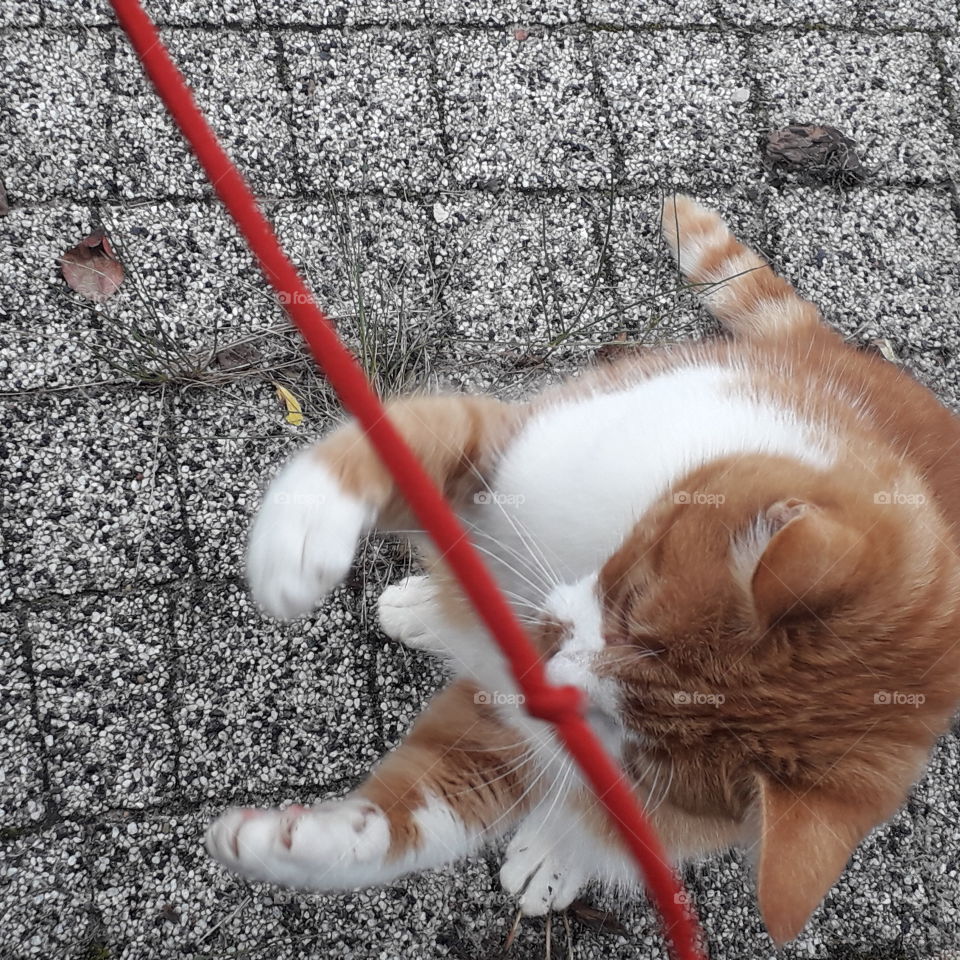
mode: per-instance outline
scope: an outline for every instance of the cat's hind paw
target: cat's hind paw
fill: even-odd
[[[308,613],[347,576],[360,537],[373,519],[373,508],[347,492],[312,448],[300,454],[287,463],[270,485],[251,529],[247,553],[247,576],[255,600],[267,614],[289,619]]]
[[[540,835],[522,827],[509,845],[500,872],[501,885],[508,893],[517,897],[519,906],[525,916],[539,916],[565,909],[572,903],[588,879],[586,871],[576,864],[573,855],[561,853],[559,844],[550,844]],[[569,852],[569,841],[562,847]]]
[[[302,889],[325,890],[346,889],[377,881],[380,877],[390,844],[389,823],[380,808],[363,798],[349,798],[309,808],[292,806],[283,810],[234,808],[225,813],[208,827],[205,838],[206,849],[211,856],[232,871],[248,878]]]

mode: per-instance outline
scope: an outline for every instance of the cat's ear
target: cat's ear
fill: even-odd
[[[760,838],[757,865],[757,892],[759,909],[771,938],[780,945],[796,937],[842,872],[855,848],[872,827],[888,817],[896,809],[869,809],[860,797],[848,801],[813,790],[805,793],[791,791],[770,779],[760,776],[758,797]]]
[[[758,617],[767,625],[786,615],[808,613],[815,614],[820,606],[830,598],[849,593],[865,544],[860,532],[838,520],[826,510],[798,499],[787,499],[772,504],[758,520],[755,528],[754,555],[756,561],[752,573],[751,588]]]

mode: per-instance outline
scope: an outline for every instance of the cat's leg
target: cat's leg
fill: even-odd
[[[247,557],[247,573],[255,599],[268,613],[289,618],[308,612],[347,575],[359,539],[369,528],[404,529],[417,526],[387,471],[357,425],[351,422],[288,462],[270,485],[251,531]],[[499,450],[523,415],[521,406],[504,404],[490,397],[442,396],[401,399],[386,406],[391,421],[453,505],[463,505],[484,488]]]
[[[378,599],[378,611],[381,628],[387,636],[412,648],[441,655],[450,654],[451,625],[444,615],[439,592],[441,588],[436,580],[426,575],[411,575],[398,583],[388,586]]]
[[[348,797],[309,808],[293,807],[283,810],[232,809],[209,827],[206,838],[207,850],[226,867],[247,877],[306,889],[333,890],[387,882],[410,871],[437,866],[458,859],[509,828],[529,808],[537,780],[527,744],[520,733],[503,723],[470,683],[459,681],[434,699],[403,743]]]

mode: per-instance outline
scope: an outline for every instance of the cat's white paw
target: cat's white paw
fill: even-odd
[[[359,538],[373,519],[372,508],[346,492],[312,449],[300,454],[287,463],[270,485],[251,529],[247,554],[247,576],[255,600],[268,614],[289,619],[304,614],[316,607],[326,594],[341,582],[349,571]]]
[[[508,846],[500,872],[501,885],[510,894],[518,897],[518,903],[523,915],[540,916],[554,910],[562,910],[569,906],[588,879],[586,870],[578,864],[575,852],[571,851],[571,842],[569,838],[562,842],[554,843],[547,839],[541,831],[526,829],[522,825]]]
[[[378,881],[390,844],[389,823],[377,805],[361,798],[349,798],[309,808],[294,806],[284,809],[230,809],[208,827],[204,841],[209,854],[230,870],[248,878],[304,889],[327,890],[346,889]]]
[[[440,615],[437,605],[436,584],[427,576],[408,576],[404,580],[385,589],[378,600],[378,611],[381,628],[387,636],[415,649],[435,651],[442,646],[438,631]]]

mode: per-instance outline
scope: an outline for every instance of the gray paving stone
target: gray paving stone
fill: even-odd
[[[960,248],[948,195],[935,191],[856,191],[844,196],[827,189],[787,191],[771,200],[771,222],[780,237],[777,259],[784,274],[844,333],[864,343],[877,338],[889,338],[896,353],[948,402],[960,403],[957,285],[960,280]]]
[[[921,4],[909,4],[889,3],[884,0],[865,0],[862,22],[865,27],[872,29],[884,29],[897,28],[915,30],[935,30],[939,29],[956,31],[960,20],[960,8],[955,0],[926,0]]]
[[[43,7],[45,24],[50,27],[73,28],[95,26],[115,23],[115,18],[108,0],[40,0]]]
[[[164,202],[104,207],[104,221],[115,240],[127,270],[127,279],[118,293],[101,310],[109,319],[107,334],[112,334],[117,363],[147,379],[178,380],[194,364],[207,371],[215,349],[249,336],[266,336],[284,317],[250,253],[219,203],[201,202]]]
[[[717,20],[715,15],[716,3],[712,0],[653,0],[638,4],[632,0],[582,0],[588,22],[618,27],[640,25],[666,26],[715,24]]]
[[[246,886],[227,876],[208,858],[202,848],[203,830],[215,812],[147,816],[100,823],[89,830],[88,846],[95,891],[93,899],[104,926],[103,940],[111,958],[126,960],[171,956],[222,957],[229,951],[247,951],[253,956],[262,956],[266,944],[285,940],[283,898],[251,894]]]
[[[5,105],[0,114],[0,171],[11,203],[37,202],[59,196],[75,199],[105,198],[115,191],[115,170],[110,148],[110,95],[103,79],[110,71],[109,38],[96,32],[53,33],[27,30],[3,37],[5,68],[0,75],[0,102]]]
[[[277,46],[271,33],[249,29],[220,31],[214,44],[206,30],[167,30],[161,32],[172,58],[187,79],[197,101],[223,145],[258,194],[275,195],[290,192],[293,167],[291,135],[286,121],[290,100],[279,70]],[[195,196],[211,194],[211,188],[143,72],[129,44],[120,42],[110,66],[116,90],[113,106],[112,129],[119,191],[126,197],[178,195]]]
[[[955,36],[943,38],[939,42],[939,46],[945,65],[945,82],[948,92],[949,106],[954,117],[960,115],[960,38]]]
[[[427,18],[423,0],[354,0],[348,3],[343,0],[328,2],[321,0],[266,0],[258,5],[260,18],[264,22],[298,26],[304,24],[331,26],[346,26],[380,24],[390,26],[423,22]]]
[[[177,746],[166,708],[170,675],[172,598],[155,591],[144,591],[107,599],[99,596],[79,598],[67,605],[33,610],[24,626],[33,646],[39,713],[44,724],[52,796],[62,816],[85,817],[115,808],[146,808],[177,799],[173,778]]]
[[[597,237],[605,216],[603,202],[585,198],[536,199],[509,195],[494,197],[482,194],[443,198],[444,219],[438,230],[437,265],[446,279],[444,292],[449,328],[440,349],[460,358],[459,382],[470,382],[470,365],[493,362],[504,371],[548,350],[592,343],[618,328],[616,305],[600,268],[600,244]]]
[[[67,958],[81,957],[95,931],[89,908],[92,892],[84,864],[85,846],[81,828],[71,823],[62,823],[40,833],[31,833],[0,839],[0,905],[3,921],[0,925],[0,955],[23,960],[47,960],[52,956]]]
[[[924,35],[863,36],[815,31],[800,34],[772,33],[756,40],[761,88],[773,127],[796,123],[830,123],[859,143],[864,161],[878,179],[897,182],[935,181],[956,173],[959,155],[949,128],[932,41]]]
[[[623,147],[627,181],[641,185],[726,184],[749,182],[757,177],[760,165],[757,149],[758,131],[750,103],[742,99],[743,92],[749,90],[743,42],[736,35],[671,31],[625,33],[605,33],[594,37],[597,65],[613,117],[614,130]]]
[[[177,711],[182,750],[179,774],[184,799],[234,801],[245,796],[262,797],[293,791],[304,801],[314,800],[326,785],[359,778],[378,757],[380,705],[371,701],[369,672],[376,656],[344,588],[334,593],[317,614],[289,626],[261,617],[253,607],[244,586],[207,587],[193,602],[190,625],[181,640],[179,703]]]
[[[202,0],[151,0],[143,5],[149,14],[157,24],[166,24],[187,25],[197,23],[245,23],[256,23],[258,19],[258,5],[256,0],[220,0],[215,4],[207,3]]]
[[[0,4],[0,27],[37,25],[42,21],[42,5],[40,0],[3,0]]]
[[[89,399],[53,394],[20,399],[15,408],[4,406],[0,412],[6,419],[3,433],[11,455],[6,466],[7,500],[0,522],[6,542],[10,578],[19,597],[27,600],[50,594],[69,595],[90,587],[104,591],[169,579],[185,572],[179,513],[170,468],[158,439],[161,428],[159,395],[112,392]]]
[[[511,29],[498,33],[451,33],[437,38],[438,86],[444,103],[445,129],[451,152],[451,178],[442,182],[460,186],[507,185],[517,187],[598,186],[610,180],[612,159],[610,136],[595,95],[588,45],[583,36],[529,36],[519,41]]]
[[[56,205],[49,207],[13,207],[8,215],[0,219],[0,280],[4,293],[0,308],[0,392],[72,385],[113,378],[114,372],[94,355],[94,345],[102,340],[97,331],[100,324],[98,309],[68,288],[61,275],[60,259],[64,252],[90,233],[94,225],[94,214],[89,208],[75,205]]]
[[[285,410],[272,384],[257,378],[209,390],[187,391],[175,398],[172,415],[177,425],[179,485],[191,538],[193,559],[200,577],[212,580],[243,577],[243,563],[249,524],[268,480],[288,456],[317,436],[328,423],[307,399],[308,393],[294,384],[288,384],[304,404],[304,426],[296,427],[285,421]]]
[[[435,325],[438,311],[437,292],[438,279],[431,261],[430,234],[434,219],[421,204],[401,199],[375,197],[353,198],[327,190],[319,201],[276,204],[270,209],[278,234],[295,263],[303,270],[322,308],[337,320],[339,330],[373,373],[376,348],[384,364],[390,355],[394,335],[406,331],[409,340],[417,342]],[[402,342],[395,349],[398,358],[404,352]]]
[[[297,170],[307,190],[317,194],[332,186],[355,190],[366,187],[393,191],[430,189],[436,182],[442,165],[439,112],[430,88],[430,63],[427,51],[427,38],[422,33],[385,30],[344,35],[326,32],[285,34],[283,40],[292,89],[292,128],[297,154]]]
[[[31,684],[29,674],[30,664],[23,651],[18,622],[12,614],[0,612],[0,772],[0,831],[10,831],[43,819],[48,810],[44,794],[43,761],[40,750],[40,734],[33,717]]]
[[[377,652],[376,671],[378,696],[386,708],[382,712],[384,750],[391,750],[401,741],[432,697],[449,679],[447,672],[437,659],[411,650],[396,642],[384,638],[383,648]],[[377,584],[376,590],[370,590],[368,596],[368,608],[371,618],[375,623],[375,601],[385,584]]]
[[[553,25],[570,23],[581,20],[580,3],[576,0],[512,0],[502,3],[491,0],[423,0],[427,14],[432,21],[447,24],[517,25],[523,27],[545,24]]]
[[[858,20],[860,4],[857,0],[773,0],[719,0],[719,8],[723,19],[735,24],[745,26],[765,25],[784,26],[790,25],[833,26],[847,27]]]

